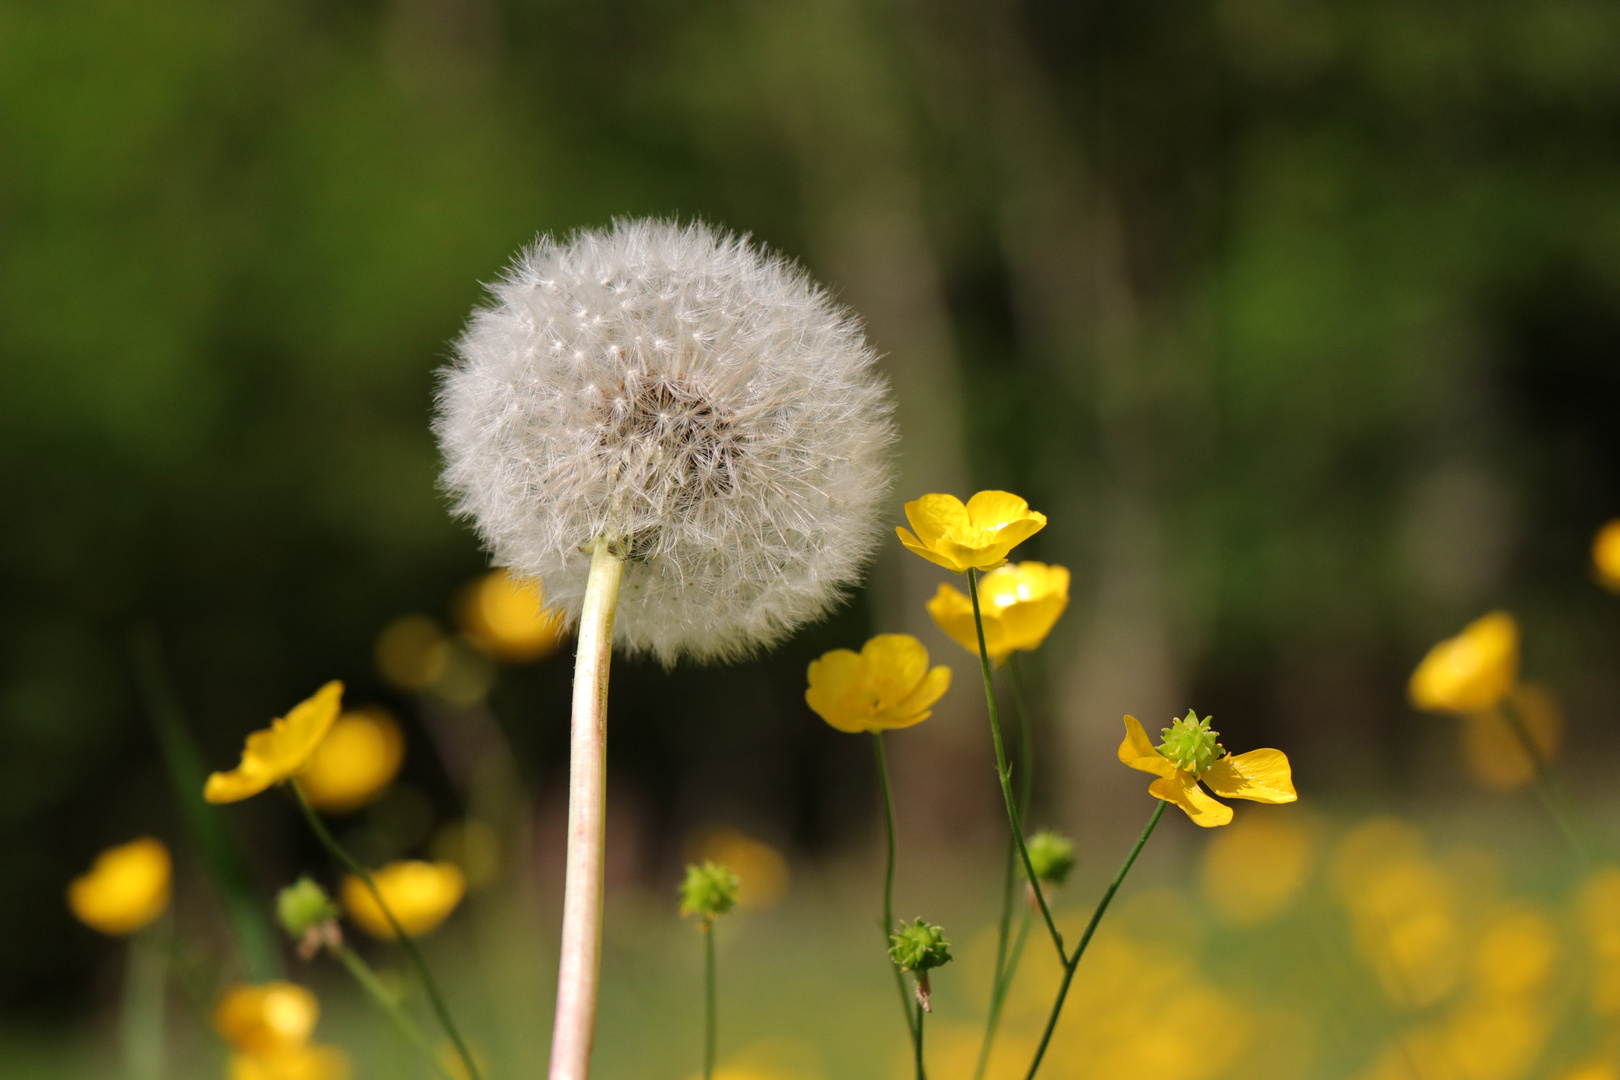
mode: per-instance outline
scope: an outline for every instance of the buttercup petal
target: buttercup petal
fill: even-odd
[[[1131,768],[1150,773],[1163,778],[1171,777],[1177,771],[1174,765],[1156,750],[1139,721],[1134,716],[1126,715],[1124,721],[1127,733],[1118,750],[1119,760]]]
[[[1027,500],[1008,492],[993,489],[975,493],[968,501],[965,508],[969,522],[979,528],[996,529],[1030,515]]]
[[[968,566],[921,543],[902,527],[896,527],[897,535],[906,549],[954,573],[963,573]]]
[[[808,686],[804,696],[809,707],[831,725],[842,731],[853,732],[863,730],[864,710],[859,710],[858,697],[864,666],[859,654],[847,649],[837,649],[827,653],[809,665],[807,674]]]
[[[1231,809],[1206,794],[1189,774],[1180,770],[1175,770],[1172,775],[1155,780],[1149,787],[1149,793],[1158,798],[1173,803],[1183,810],[1194,823],[1202,827],[1213,827],[1225,825],[1231,821],[1233,814]]]
[[[928,710],[948,689],[951,683],[952,673],[949,667],[941,665],[929,670],[910,695],[886,712],[903,721],[889,725],[895,727],[910,726],[929,715]]]
[[[1004,554],[1044,527],[1046,523],[1045,515],[1032,511],[1029,516],[1014,520],[999,529],[996,534],[996,545]]]
[[[242,762],[235,770],[227,772],[217,772],[210,775],[205,783],[204,798],[209,803],[222,804],[244,800],[267,789],[277,781],[275,774],[256,760],[245,757]]]
[[[329,731],[341,712],[341,698],[344,688],[340,681],[334,680],[324,685],[313,695],[290,710],[281,726],[272,724],[272,732],[279,736],[276,741],[276,767],[285,768],[289,774],[305,763]]]
[[[926,609],[937,626],[949,637],[973,655],[978,655],[978,645],[970,598],[948,584],[940,583],[934,597],[927,602]],[[997,653],[995,638],[1000,622],[993,611],[985,609],[985,637],[993,659]]]
[[[926,648],[914,637],[908,634],[887,633],[874,636],[865,643],[860,655],[870,682],[885,692],[899,687],[901,692],[897,694],[884,693],[884,706],[891,706],[909,694],[922,680],[928,669],[928,656]]]
[[[931,546],[949,532],[961,529],[970,524],[970,511],[955,495],[932,493],[904,505],[905,516],[924,546]]]
[[[1297,796],[1292,780],[1289,761],[1283,752],[1273,749],[1260,749],[1237,755],[1229,755],[1215,762],[1201,777],[1202,781],[1219,795],[1272,804],[1294,802]]]

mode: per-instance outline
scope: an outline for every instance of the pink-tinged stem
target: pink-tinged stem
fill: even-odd
[[[570,784],[564,906],[554,1030],[549,1071],[549,1080],[587,1080],[596,1014],[602,932],[606,773],[606,711],[614,618],[622,576],[623,560],[611,552],[605,539],[595,543],[579,628],[573,696],[570,753]]]

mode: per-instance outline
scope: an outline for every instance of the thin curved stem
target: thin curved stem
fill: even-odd
[[[1012,909],[1015,902],[1018,855],[1016,843],[1009,839],[1004,869],[1002,907],[998,923],[997,950],[993,972],[992,991],[985,1029],[972,1080],[982,1080],[988,1065],[1005,993],[1016,969],[1029,926],[1029,913],[1027,909],[1021,927],[1017,946],[1010,959],[1008,953]],[[1010,658],[1020,767],[1018,801],[1020,819],[1027,818],[1032,795],[1034,753],[1030,726],[1026,711],[1019,658],[1015,654]]]
[[[896,861],[896,834],[894,808],[885,751],[881,732],[872,732],[875,758],[884,804],[886,831],[886,863],[882,923],[884,950],[894,974],[908,1034],[919,1062],[919,1080],[921,1080],[920,1063],[920,1033],[912,1015],[911,998],[907,991],[903,974],[888,952],[895,924],[892,912],[892,903]]]
[[[370,873],[353,858],[334,838],[308,802],[296,780],[288,779],[287,784],[304,816],[319,841],[348,872],[360,880],[371,894],[390,926],[424,988],[439,1022],[454,1044],[472,1080],[481,1080],[481,1074],[467,1045],[453,1019],[423,956],[413,940],[401,925],[382,895]]]
[[[923,1034],[924,1020],[927,1011],[923,1006],[919,995],[917,1003],[914,1048],[915,1054],[915,1068],[917,1080],[926,1080]]]
[[[1046,1052],[1057,1023],[1075,972],[1099,924],[1117,891],[1169,805],[1166,801],[1160,801],[1128,855],[1100,900],[1072,956],[1065,964],[1064,973],[1057,996],[1030,1068],[1025,1080],[1033,1080]]]
[[[1572,810],[1568,796],[1550,764],[1536,745],[1524,721],[1519,706],[1510,693],[1498,711],[1512,732],[1531,763],[1537,794],[1551,818],[1576,856],[1591,866],[1596,862],[1593,843],[1584,825]]]
[[[420,1051],[440,1080],[452,1080],[426,1036],[383,985],[380,979],[359,954],[345,944],[339,944],[330,950],[372,1000],[379,1006],[398,1032],[409,1042]]]
[[[985,642],[977,583],[977,571],[971,568],[966,571],[973,611],[983,678],[999,778],[1015,844],[1030,884],[1060,961],[1066,963],[1067,957],[1061,933],[1057,929],[1042,889],[1032,865],[1023,836],[1021,816],[1013,791],[1005,751],[989,658]]]
[[[711,1080],[717,1059],[717,986],[714,929],[712,920],[702,927],[705,940],[705,1027],[704,1080]]]

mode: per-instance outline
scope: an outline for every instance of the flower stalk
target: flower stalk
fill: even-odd
[[[549,1074],[550,1080],[586,1080],[594,1034],[601,953],[606,794],[606,711],[613,628],[625,562],[604,537],[594,543],[579,628],[571,719],[569,809],[568,814],[564,906],[556,1006]]]
[[[985,642],[976,570],[970,567],[966,571],[979,646],[979,654],[996,759],[998,775],[1014,841],[1039,908],[1061,963],[1066,963],[1068,958],[1061,934],[1056,927],[1039,880],[1031,863],[1023,836],[1022,817],[1011,783],[1011,772],[1006,756],[993,682],[990,657]]]
[[[327,947],[372,1000],[385,1014],[398,1032],[422,1054],[439,1080],[452,1080],[426,1036],[385,987],[377,975],[359,954],[346,944],[340,943]]]
[[[309,803],[295,779],[288,779],[287,785],[317,839],[347,871],[364,883],[388,921],[428,996],[437,1018],[454,1045],[471,1080],[482,1080],[481,1074],[466,1043],[457,1027],[422,955],[410,936],[401,925],[368,871],[355,860],[334,838]]]
[[[892,793],[881,731],[872,731],[874,752],[884,804],[886,833],[886,861],[882,921],[882,931],[886,950],[895,929],[893,914],[893,891],[896,862],[896,832]],[[891,959],[891,964],[909,1037],[913,1045],[918,1080],[923,1078],[920,1019],[914,1019],[911,1002],[900,966]]]
[[[1519,705],[1510,693],[1505,695],[1496,708],[1520,745],[1531,765],[1536,792],[1552,820],[1575,855],[1589,866],[1595,866],[1597,862],[1594,846],[1583,824],[1572,809],[1567,794],[1546,757],[1537,745],[1526,724]]]
[[[122,1048],[125,1080],[158,1080],[164,1073],[165,1041],[165,992],[169,968],[168,955],[159,938],[169,934],[169,921],[166,917],[155,926],[130,937],[127,946],[122,1017]]]
[[[1043,1059],[1059,1018],[1077,967],[1114,896],[1159,822],[1169,802],[1161,800],[1157,804],[1147,824],[1101,898],[1071,956],[1065,960],[1063,977],[1047,1023],[1025,1080],[1033,1080]]]

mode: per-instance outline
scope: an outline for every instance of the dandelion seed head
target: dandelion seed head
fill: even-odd
[[[472,520],[497,564],[542,581],[548,601],[572,620],[579,616],[593,541],[606,537],[627,560],[614,634],[619,645],[663,660],[733,658],[769,645],[828,609],[856,582],[880,540],[879,515],[890,486],[891,404],[860,324],[795,265],[740,238],[697,224],[622,219],[608,229],[580,231],[563,242],[544,237],[520,254],[456,343],[456,361],[442,372],[435,429],[445,461],[443,479],[459,515]]]

